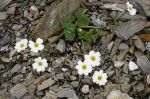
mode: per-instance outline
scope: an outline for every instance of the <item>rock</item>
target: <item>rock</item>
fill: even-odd
[[[128,64],[124,64],[123,68],[123,72],[127,74],[128,74]]]
[[[39,91],[44,89],[54,84],[56,82],[50,78],[42,82],[42,84],[38,85],[37,90]]]
[[[84,85],[81,90],[81,92],[85,94],[89,93],[89,85]]]
[[[16,24],[14,25],[13,25],[12,29],[16,31],[20,30],[23,26],[24,25],[19,24],[21,25]]]
[[[129,64],[129,70],[132,71],[133,71],[138,69],[138,66],[132,61],[130,61]]]
[[[150,75],[147,75],[147,84],[149,84],[150,86]]]
[[[16,50],[16,49],[12,50],[11,50],[9,54],[9,57],[11,61],[12,59],[12,58],[17,51]]]
[[[12,83],[15,83],[19,81],[23,76],[24,75],[20,74],[15,76],[14,76],[12,81],[14,82]]]
[[[119,24],[119,26],[116,26],[111,29],[112,33],[114,33],[119,37],[125,40],[129,39],[131,36],[140,31],[145,27],[145,22],[143,21],[130,21],[123,23]],[[131,27],[133,28],[130,28]]]
[[[77,88],[79,86],[79,82],[77,81],[73,81],[72,83],[71,81],[71,85],[75,88]]]
[[[146,20],[146,16],[138,14],[137,14],[133,16],[128,13],[120,12],[112,11],[114,12],[110,13],[110,16],[114,19],[116,19],[125,21],[129,20],[127,21],[131,20],[129,21],[134,20],[136,21],[141,20]]]
[[[128,93],[130,91],[131,87],[132,86],[128,83],[124,83],[123,85],[122,83],[122,90],[124,93]]]
[[[0,0],[0,11],[2,9],[12,1],[13,0]]]
[[[34,15],[34,14],[38,13],[38,8],[34,5],[33,4],[30,8],[30,13]]]
[[[137,92],[142,92],[144,89],[144,84],[141,82],[140,82],[133,88],[135,88]]]
[[[60,39],[56,46],[56,48],[59,52],[63,53],[64,52],[66,48],[66,44],[64,40]]]
[[[16,4],[14,4],[10,5],[11,6],[7,9],[7,13],[10,14],[14,15],[15,13],[16,8]]]
[[[96,2],[98,0],[87,0],[90,2]]]
[[[119,83],[124,84],[122,83],[127,83],[131,80],[130,79],[128,76],[122,75],[124,76],[120,76],[119,79]]]
[[[46,92],[46,97],[49,99],[58,99],[58,98],[53,91],[48,91],[50,92]]]
[[[21,70],[21,64],[17,64],[11,69],[11,73],[14,73],[19,71],[20,68]]]
[[[76,99],[79,99],[75,93],[75,91],[73,90],[68,89],[64,89],[60,91],[57,93],[57,96],[60,98]]]
[[[121,93],[121,91],[119,90],[113,90],[108,94],[106,99],[134,99],[131,97],[127,94]]]
[[[119,46],[119,50],[122,50],[130,48],[129,47],[127,44],[123,43],[122,42]]]
[[[146,51],[147,49],[150,53],[150,42],[147,42],[146,45]]]
[[[7,12],[0,12],[0,20],[4,20],[8,17]]]
[[[114,66],[118,68],[119,67],[123,66],[125,62],[121,61],[115,61],[114,64]]]
[[[10,34],[8,32],[6,33],[5,34],[1,41],[0,42],[0,46],[4,46],[8,44],[9,42],[10,44]]]
[[[134,41],[134,45],[142,51],[144,52],[145,51],[145,47],[144,44],[138,36],[137,37],[136,41],[135,39]]]
[[[114,44],[113,40],[112,42],[110,42],[107,47],[107,48],[109,51],[110,52]]]
[[[92,19],[92,24],[93,22],[94,26],[99,27],[105,27],[106,26],[106,22],[102,20],[98,19]]]
[[[137,65],[141,68],[144,73],[149,74],[150,74],[150,62],[146,56],[141,56],[137,58]]]
[[[19,99],[27,93],[27,91],[26,87],[22,84],[18,84],[16,85],[10,89],[10,94],[15,97]]]

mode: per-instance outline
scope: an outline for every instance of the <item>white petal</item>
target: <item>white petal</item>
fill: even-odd
[[[34,42],[30,40],[29,43],[29,47],[32,48],[34,47]]]
[[[43,50],[44,49],[44,45],[42,44],[39,45],[39,50]]]
[[[129,64],[129,70],[132,71],[133,71],[138,69],[138,66],[132,61],[130,61]]]
[[[37,63],[33,63],[33,65],[32,63],[33,69],[37,69]]]
[[[41,38],[37,38],[36,42],[40,44],[44,42],[43,41]]]
[[[130,15],[135,15],[137,11],[135,10],[137,9],[133,9],[129,11]]]
[[[90,56],[95,54],[95,52],[93,50],[89,52],[89,54]]]

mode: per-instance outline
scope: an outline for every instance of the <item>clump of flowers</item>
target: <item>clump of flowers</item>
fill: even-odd
[[[129,2],[127,2],[126,5],[127,5],[127,9],[130,14],[131,15],[135,15],[137,11],[134,7],[133,9],[133,5]]]
[[[81,75],[83,74],[87,76],[88,74],[92,72],[92,67],[99,66],[100,64],[101,59],[101,55],[100,52],[98,52],[90,51],[89,54],[85,54],[84,57],[85,58],[84,62],[80,61],[78,61],[78,65],[76,65],[76,69],[78,70],[78,74]],[[104,71],[102,70],[98,71],[95,71],[92,78],[93,78],[93,82],[100,85],[101,87],[101,85],[105,85],[107,81],[107,74],[102,72]]]
[[[43,59],[41,57],[35,58],[34,61],[35,63],[32,64],[34,70],[35,69],[38,71],[36,72],[40,72],[43,71],[41,72],[45,71],[45,69],[48,65],[47,61],[44,57]]]
[[[44,49],[43,40],[40,38],[39,38],[35,41],[37,42],[34,42],[30,40],[29,43],[29,47],[32,49],[30,50],[36,53],[40,50],[43,50]]]
[[[43,50],[44,49],[43,40],[40,38],[39,38],[35,41],[37,42],[34,42],[30,40],[28,45],[28,40],[27,39],[23,39],[18,42],[15,44],[15,48],[17,51],[18,52],[19,52],[26,49],[28,46],[31,48],[31,51],[36,52],[40,51],[38,50]],[[46,59],[44,57],[43,59],[40,57],[34,59],[34,63],[32,64],[33,68],[34,69],[38,72],[45,71],[45,68],[48,67],[48,64]]]
[[[15,44],[15,48],[17,51],[18,52],[19,52],[26,49],[27,48],[28,40],[27,39],[23,39],[21,40]]]

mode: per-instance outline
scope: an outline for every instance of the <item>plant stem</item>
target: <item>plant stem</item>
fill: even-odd
[[[90,29],[88,28],[92,29],[103,28],[101,27],[90,26],[80,26],[80,28],[86,28]]]

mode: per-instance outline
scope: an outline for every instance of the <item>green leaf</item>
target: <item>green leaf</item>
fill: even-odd
[[[72,16],[70,17],[69,17],[65,20],[63,21],[61,25],[63,26],[61,27],[65,30],[63,32],[66,40],[68,41],[72,41],[73,39],[73,33],[75,32],[75,28],[72,23],[73,22],[75,18]]]
[[[91,36],[88,34],[89,33],[84,30],[80,28],[77,30],[79,38],[84,41],[90,43],[92,42],[92,39]]]
[[[77,24],[78,26],[89,25],[90,23],[90,21],[88,17],[86,16],[85,11],[84,9],[80,9],[75,12],[75,16],[77,19]]]

